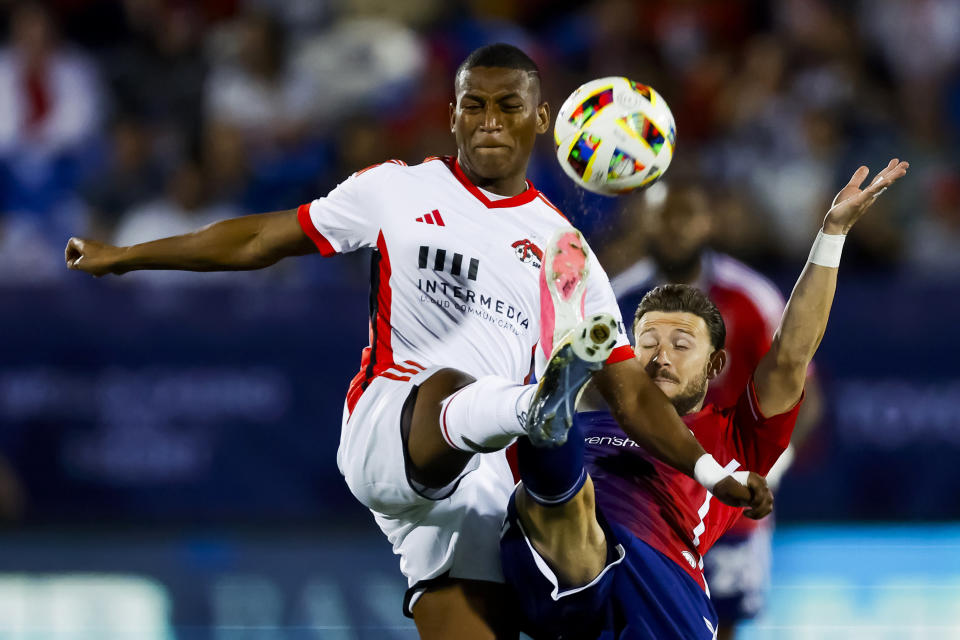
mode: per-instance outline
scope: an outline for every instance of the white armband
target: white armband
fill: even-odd
[[[808,260],[811,263],[826,267],[835,268],[839,267],[842,249],[846,235],[831,235],[825,234],[820,230],[813,244]]]
[[[694,477],[707,491],[712,492],[715,485],[724,478],[730,475],[709,453],[705,453],[696,461],[694,469]]]

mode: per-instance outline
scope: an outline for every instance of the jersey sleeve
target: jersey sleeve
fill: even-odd
[[[735,456],[744,468],[765,476],[789,445],[803,397],[790,409],[783,413],[766,417],[759,408],[752,377],[746,389],[741,395],[731,415],[729,426],[729,438],[733,445]]]
[[[590,270],[587,280],[587,291],[584,303],[584,317],[597,313],[605,312],[613,315],[617,322],[618,327],[615,347],[607,360],[607,364],[612,364],[633,358],[635,354],[630,344],[617,300],[612,289],[610,281],[595,254],[591,251],[589,259]]]
[[[362,248],[375,246],[381,227],[382,204],[378,201],[379,195],[389,191],[389,182],[398,165],[384,162],[354,174],[341,183],[326,196],[300,206],[297,212],[298,221],[305,234],[314,242],[322,255],[327,257],[340,253],[347,253]]]

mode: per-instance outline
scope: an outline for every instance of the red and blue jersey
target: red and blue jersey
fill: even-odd
[[[607,518],[627,528],[636,536],[681,566],[705,589],[702,557],[718,539],[737,522],[744,510],[721,504],[695,480],[657,460],[626,435],[608,412],[585,412],[575,415],[585,438],[585,465],[595,484],[597,502]],[[737,470],[747,470],[765,475],[787,447],[795,424],[800,402],[787,412],[774,416],[764,416],[759,408],[751,381],[734,405],[722,408],[712,404],[682,418],[703,447],[724,467],[734,462]]]
[[[724,407],[734,405],[751,378],[760,360],[768,351],[785,306],[785,301],[777,287],[767,278],[752,268],[728,255],[708,250],[702,255],[700,276],[692,285],[703,291],[715,303],[723,318],[726,329],[726,343],[727,361],[719,376],[709,382],[706,403]],[[652,259],[644,258],[613,278],[611,282],[624,318],[631,323],[637,307],[645,294],[656,286],[667,282]],[[747,535],[766,522],[740,518],[733,530],[739,535]]]

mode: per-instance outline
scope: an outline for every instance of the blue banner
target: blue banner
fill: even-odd
[[[332,283],[319,287],[274,286],[248,279],[200,278],[200,286],[149,286],[112,279],[94,281],[78,275],[65,286],[0,290],[0,425],[0,453],[10,461],[26,489],[28,520],[36,522],[115,521],[322,521],[330,516],[369,518],[348,493],[334,462],[344,395],[367,340],[367,293],[353,285]],[[958,285],[843,276],[817,364],[829,406],[823,426],[813,434],[783,484],[777,503],[780,519],[960,519],[960,476],[955,469],[960,449],[960,375],[955,371],[960,342]],[[780,279],[787,289],[795,273]]]

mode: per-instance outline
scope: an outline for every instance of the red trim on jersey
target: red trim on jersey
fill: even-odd
[[[546,197],[543,193],[539,193],[538,196],[541,200],[560,215],[565,221],[569,223],[568,218],[548,199]]]
[[[420,371],[416,369],[405,367],[398,364],[394,364],[391,368],[395,369],[394,370],[413,375],[417,375]]]
[[[312,240],[317,247],[320,253],[325,257],[331,257],[337,253],[331,244],[320,232],[313,223],[309,213],[310,209],[311,203],[300,205],[297,211],[297,218],[300,225],[305,234]]]
[[[488,208],[506,208],[518,206],[529,203],[538,196],[540,192],[528,180],[526,183],[528,188],[523,192],[515,196],[497,200],[491,200],[485,196],[479,188],[471,182],[463,172],[457,159],[451,156],[441,158],[461,184],[476,198]]]
[[[392,342],[392,332],[390,322],[392,291],[390,287],[391,267],[384,237],[382,231],[378,234],[377,253],[378,258],[376,270],[372,275],[373,279],[371,294],[373,307],[370,322],[370,345],[362,350],[360,370],[351,381],[347,394],[347,408],[351,414],[363,392],[374,378],[380,375],[396,380],[408,381],[409,377],[400,376],[385,371],[391,368],[398,368],[393,361]]]
[[[383,164],[391,163],[400,166],[409,166],[404,161],[397,159],[390,159],[381,163],[377,163],[366,167],[356,172],[353,176],[358,176],[370,170],[380,166]]]
[[[415,367],[419,368],[422,371],[426,369],[424,366],[414,361],[410,360],[405,360],[404,363],[409,365]]]
[[[360,369],[350,382],[347,393],[346,400],[348,413],[352,413],[366,386],[366,372],[370,358],[371,348],[368,346],[363,349],[361,356],[361,362]]]
[[[372,356],[372,378],[388,368],[394,366],[392,347],[392,331],[390,321],[392,298],[392,290],[390,286],[390,280],[392,271],[388,251],[382,231],[378,234],[377,247],[380,256],[378,268],[376,317],[374,321],[374,341],[371,345],[373,349]]]
[[[384,371],[379,374],[379,376],[398,381],[409,381],[411,377],[407,376],[403,376],[395,374],[389,371]]]
[[[615,364],[635,357],[635,353],[632,347],[628,344],[614,348],[605,363],[608,364]]]

